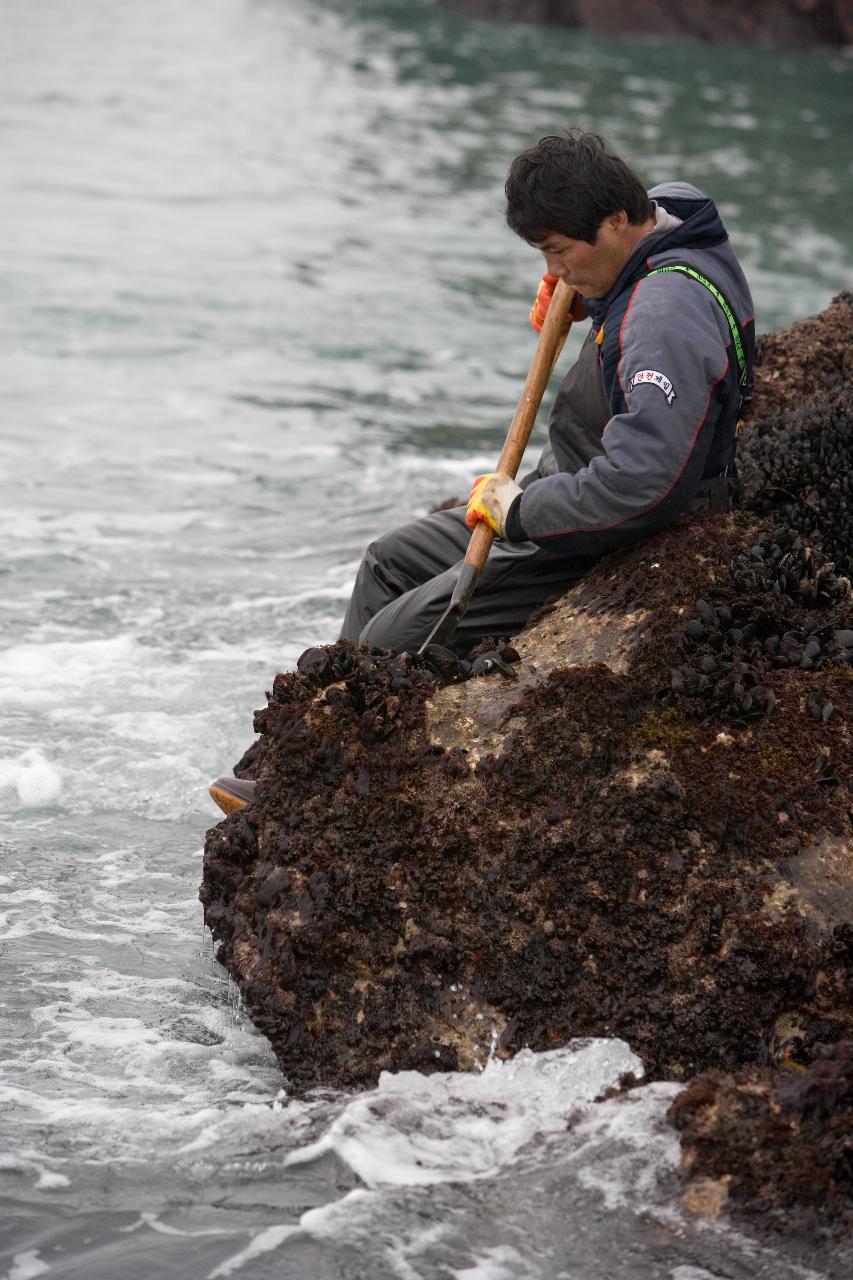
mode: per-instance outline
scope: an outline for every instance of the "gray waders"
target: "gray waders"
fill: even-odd
[[[437,512],[398,528],[372,543],[364,555],[341,631],[341,639],[398,651],[414,651],[421,645],[447,608],[471,533],[464,524],[465,506]],[[536,610],[574,585],[595,561],[591,558],[556,557],[529,542],[514,544],[495,541],[467,610],[459,623],[453,642],[454,651],[463,655],[484,636],[516,635]]]

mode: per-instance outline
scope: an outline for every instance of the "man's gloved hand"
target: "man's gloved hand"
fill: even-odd
[[[472,487],[468,502],[465,520],[467,527],[473,531],[478,521],[483,520],[503,539],[506,535],[506,518],[513,501],[522,491],[520,487],[508,474],[496,472],[477,477]]]
[[[542,277],[529,317],[531,326],[540,333],[559,277],[546,273]],[[565,323],[563,332],[567,332],[573,320],[583,320],[588,314],[578,294],[576,294],[569,311],[569,315]]]

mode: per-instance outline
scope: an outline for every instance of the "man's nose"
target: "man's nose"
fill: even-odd
[[[565,277],[566,269],[560,257],[544,254],[547,273],[561,279]]]

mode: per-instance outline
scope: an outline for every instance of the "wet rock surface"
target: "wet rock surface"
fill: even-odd
[[[753,418],[742,441],[745,510],[676,524],[664,533],[604,561],[506,648],[491,644],[513,675],[494,667],[461,681],[410,656],[358,652],[345,643],[306,651],[296,672],[279,675],[255,725],[261,736],[237,769],[259,779],[258,801],[208,832],[201,898],[223,962],[239,985],[249,1014],[269,1038],[291,1087],[372,1085],[382,1069],[470,1069],[492,1052],[553,1048],[578,1035],[620,1035],[643,1058],[650,1075],[685,1081],[707,1071],[727,1105],[674,1113],[689,1152],[702,1125],[701,1154],[684,1161],[687,1176],[726,1187],[725,1203],[749,1212],[764,1203],[756,1181],[736,1176],[745,1151],[734,1142],[736,1097],[760,1080],[768,1112],[813,1072],[850,1072],[840,1044],[853,1036],[853,878],[850,789],[853,627],[849,574],[853,543],[845,496],[853,458],[848,360],[853,310],[849,294],[816,319],[763,341]],[[850,1174],[851,1115],[848,1091],[827,1089],[809,1124],[832,1128],[834,1197]],[[775,1129],[778,1195],[805,1129],[792,1120]]]
[[[445,7],[473,17],[570,26],[614,34],[630,34],[696,38],[717,43],[745,43],[764,47],[851,43],[853,39],[853,14],[846,0],[760,0],[748,6],[732,0],[694,0],[689,6],[678,0],[440,0]]]
[[[813,1064],[805,1069],[774,1072],[757,1066],[728,1077],[714,1071],[696,1077],[671,1105],[670,1118],[680,1132],[683,1152],[682,1169],[690,1183],[683,1199],[688,1210],[713,1216],[728,1204],[736,1214],[758,1218],[770,1230],[810,1237],[825,1235],[837,1239],[852,1232],[853,1217],[853,1041],[820,1047]]]

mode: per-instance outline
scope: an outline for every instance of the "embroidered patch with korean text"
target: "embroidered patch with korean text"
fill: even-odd
[[[646,369],[637,372],[630,381],[630,389],[633,390],[636,386],[647,383],[659,387],[665,395],[667,403],[671,405],[676,396],[672,382],[663,374],[654,370]]]

